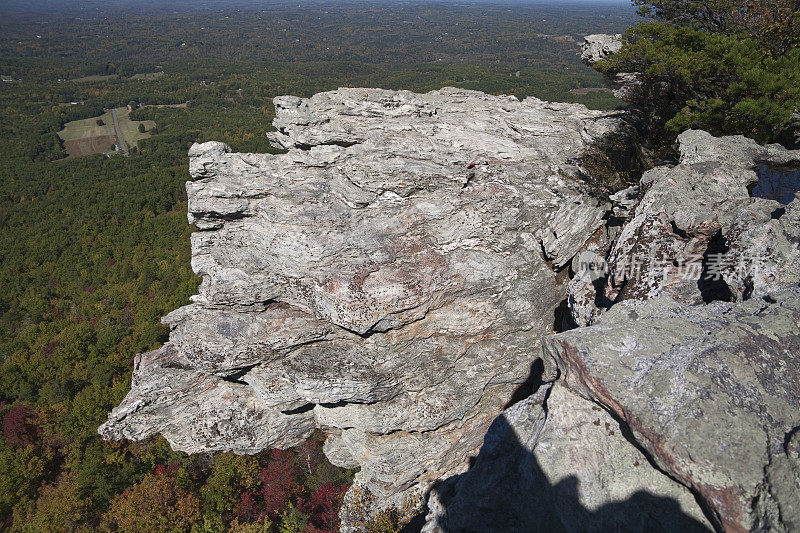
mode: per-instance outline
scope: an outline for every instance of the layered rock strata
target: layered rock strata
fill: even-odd
[[[447,89],[423,95],[370,89],[344,89],[306,99],[278,97],[272,142],[287,151],[280,155],[236,154],[220,142],[195,145],[190,152],[189,219],[199,230],[192,237],[192,267],[204,279],[192,303],[163,318],[172,330],[168,344],[135,360],[132,390],[99,431],[106,438],[142,439],[161,432],[176,449],[192,452],[226,450],[244,453],[299,444],[317,427],[329,434],[324,450],[334,464],[360,469],[356,479],[384,506],[431,489],[425,531],[797,530],[800,522],[800,197],[763,186],[772,177],[800,168],[800,154],[738,137],[717,138],[693,130],[680,136],[681,163],[648,171],[638,186],[616,193],[605,206],[581,193],[574,180],[576,155],[617,125],[617,116],[574,106]],[[565,310],[578,328],[552,336],[554,321]]]
[[[169,342],[157,351],[136,357],[132,390],[99,431],[105,439],[142,439],[160,432],[175,449],[190,452],[226,450],[245,453],[299,444],[317,427],[330,434],[324,450],[334,464],[361,468],[357,477],[382,503],[414,490],[422,492],[436,479],[465,470],[494,418],[531,377],[531,363],[539,357],[542,336],[552,332],[555,310],[567,292],[563,268],[603,223],[604,207],[577,190],[575,159],[587,145],[616,126],[616,116],[572,105],[446,89],[422,95],[371,89],[342,89],[308,98],[277,97],[272,142],[288,151],[280,155],[232,153],[223,143],[195,144],[190,151],[189,220],[199,229],[192,237],[192,267],[203,281],[192,303],[164,317],[171,330]]]

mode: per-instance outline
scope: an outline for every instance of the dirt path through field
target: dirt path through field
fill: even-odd
[[[121,131],[118,121],[116,110],[112,108],[111,111],[113,122],[120,149],[121,149],[126,157],[129,155],[128,148]]]

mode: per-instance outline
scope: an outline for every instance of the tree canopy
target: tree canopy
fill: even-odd
[[[639,7],[639,14],[678,26],[687,26],[727,35],[745,34],[775,55],[781,55],[800,42],[800,0],[708,0],[704,1],[688,0],[634,0],[634,4]]]
[[[598,69],[612,76],[622,73],[637,73],[637,82],[627,92],[626,101],[648,111],[649,118],[663,129],[667,140],[689,128],[705,129],[714,134],[742,134],[763,142],[779,142],[789,147],[797,146],[800,98],[800,0],[713,0],[709,1],[667,0],[634,0],[641,14],[654,18],[658,22],[645,22],[627,31],[626,43],[621,52],[598,64]]]

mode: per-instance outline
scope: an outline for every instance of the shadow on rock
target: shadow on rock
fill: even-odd
[[[590,442],[562,442],[564,450],[552,449],[564,433],[558,428],[551,430],[547,404],[535,395],[504,412],[493,423],[472,469],[466,473],[446,479],[433,489],[429,501],[429,512],[423,532],[534,532],[681,531],[710,531],[709,527],[688,491],[647,464],[633,460],[642,475],[630,481],[627,498],[618,500],[610,499],[590,507],[585,500],[598,497],[594,485],[608,485],[606,494],[598,495],[605,499],[626,483],[624,469],[609,471],[607,460],[629,461],[639,453],[632,445],[620,455],[615,448],[620,442],[610,443],[608,449],[598,452],[606,456],[593,472],[594,459],[585,460],[594,453],[580,449],[594,444]],[[538,457],[541,453],[549,464],[562,451],[565,476],[547,475]],[[603,431],[604,427],[590,423],[592,432]],[[620,432],[610,431],[617,441],[624,440]],[[582,477],[590,490],[582,491]],[[692,516],[684,510],[688,508],[701,516]],[[569,466],[570,461],[575,461],[573,473]],[[576,420],[564,420],[568,426]],[[642,486],[652,490],[636,490]],[[673,492],[677,497],[664,496]]]

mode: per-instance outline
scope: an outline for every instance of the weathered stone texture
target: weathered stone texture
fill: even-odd
[[[442,475],[463,471],[490,424],[528,374],[543,335],[552,332],[554,310],[565,295],[565,278],[556,276],[552,266],[566,265],[602,223],[603,206],[579,192],[573,180],[575,155],[616,124],[615,114],[589,111],[585,107],[448,89],[422,95],[373,89],[342,89],[308,98],[277,97],[274,142],[289,151],[279,155],[233,153],[222,143],[195,144],[190,151],[189,220],[200,230],[192,235],[192,267],[203,279],[193,303],[164,317],[172,332],[166,346],[137,360],[132,391],[99,430],[105,438],[141,438],[161,432],[175,448],[190,451],[234,450],[243,454],[300,443],[316,426],[331,434],[325,449],[334,464],[362,467],[358,478],[381,499],[415,488],[423,490]]]

